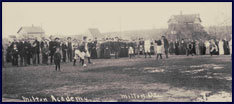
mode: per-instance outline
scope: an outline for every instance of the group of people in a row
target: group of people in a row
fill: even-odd
[[[201,40],[203,39],[193,41],[195,40],[188,39],[186,42],[183,38],[181,41],[177,40],[174,42],[171,40],[169,44],[169,52],[170,54],[181,55],[212,55],[231,55],[232,53],[232,40],[228,41],[226,39],[220,40],[214,40],[216,39],[208,40]]]
[[[74,56],[74,49],[78,46],[78,42],[77,40],[73,40],[73,42],[70,36],[69,38],[68,36],[67,41],[62,41],[58,38],[53,38],[51,35],[50,40],[44,39],[42,41],[38,41],[37,38],[34,40],[22,39],[17,41],[16,39],[11,43],[10,43],[6,49],[6,62],[12,62],[13,67],[14,66],[25,66],[33,64],[33,65],[40,64],[41,61],[43,65],[44,64],[48,64],[49,59],[50,57],[50,63],[53,64],[54,60],[54,56],[56,52],[57,48],[59,48],[59,52],[63,54],[60,55],[63,56],[61,60],[61,61],[66,62],[67,58],[71,62]],[[18,60],[20,61],[18,65]],[[4,52],[4,47],[3,50],[2,52]],[[42,61],[40,60],[42,57]]]
[[[112,40],[107,38],[107,39],[101,41],[96,39],[92,40],[85,37],[81,40],[72,39],[71,37],[67,37],[65,41],[59,38],[54,38],[51,35],[50,39],[42,39],[42,41],[38,41],[37,39],[33,40],[22,39],[18,41],[16,39],[11,43],[9,45],[6,50],[6,62],[12,62],[13,66],[25,66],[33,64],[34,65],[40,64],[40,60],[42,57],[42,64],[49,64],[50,60],[50,64],[70,61],[71,62],[73,61],[74,65],[76,64],[76,60],[80,57],[80,63],[85,66],[84,59],[87,58],[89,63],[91,63],[90,59],[104,58],[106,59],[111,58],[112,54],[115,58],[122,57],[129,57],[131,58],[137,55],[145,55],[145,59],[147,56],[151,57],[151,55],[157,55],[157,60],[160,56],[161,60],[164,53],[167,59],[169,54],[182,55],[215,55],[215,54],[220,55],[224,55],[232,54],[232,40],[228,41],[224,40],[217,41],[213,40],[209,40],[205,41],[201,40],[194,40],[196,41],[190,39],[186,40],[183,39],[179,41],[177,39],[175,42],[171,41],[169,42],[165,36],[163,36],[158,40],[149,40],[141,38],[137,40],[129,41],[122,40],[117,37],[113,38]],[[18,59],[21,63],[18,65]]]

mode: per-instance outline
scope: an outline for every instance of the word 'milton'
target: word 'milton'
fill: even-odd
[[[47,98],[33,97],[35,96],[30,97],[26,97],[22,96],[22,98],[24,101],[25,102],[97,102],[99,101],[89,99],[85,97],[69,97],[71,96],[62,97],[64,96],[58,97],[52,95],[48,98]]]

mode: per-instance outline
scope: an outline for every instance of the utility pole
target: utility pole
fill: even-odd
[[[122,38],[122,17],[120,17],[120,28],[119,26],[120,30],[120,34],[119,38]]]

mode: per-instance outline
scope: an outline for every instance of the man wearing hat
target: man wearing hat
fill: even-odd
[[[229,42],[229,46],[231,58],[232,60],[232,33],[231,36],[231,40]]]
[[[50,53],[49,57],[50,55],[50,60],[51,64],[53,64],[54,52],[55,54],[56,48],[56,43],[55,38],[53,41],[53,36],[50,37],[49,48]]]
[[[165,51],[166,58],[168,58],[169,47],[169,43],[165,36],[162,36],[163,43],[164,47],[164,51]]]
[[[67,51],[68,61],[69,59],[71,63],[72,59],[72,49],[73,43],[72,45],[71,37],[68,37],[67,40],[68,41],[66,45],[67,45]]]
[[[43,46],[44,45],[42,49],[41,48],[42,54],[42,64],[48,65],[48,61],[49,51],[49,47],[48,42],[49,40],[44,39],[43,44],[44,42]]]
[[[25,48],[26,45],[24,39],[23,39],[21,40],[20,41],[18,46],[19,50],[18,48],[19,52],[20,58],[20,66],[24,66],[26,62],[24,61],[26,60],[25,55],[26,55]]]
[[[62,57],[63,62],[67,62],[66,61],[67,50],[68,48],[65,41],[63,41],[62,44],[62,55],[63,59]]]
[[[30,40],[25,40],[25,59],[26,65],[30,65],[31,64],[32,50],[32,46],[30,42],[28,41]]]
[[[114,49],[115,58],[117,59],[119,57],[120,43],[119,38],[117,37],[115,37],[114,45],[113,49]]]
[[[57,48],[61,48],[61,45],[60,38],[56,37],[58,38],[55,38],[55,47],[56,45],[55,50],[56,52],[56,48]]]
[[[33,43],[33,64],[36,64],[36,60],[37,61],[39,65],[40,63],[40,43],[37,39],[36,37],[35,40]]]

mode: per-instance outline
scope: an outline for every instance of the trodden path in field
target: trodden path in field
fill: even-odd
[[[51,95],[58,97],[65,96],[71,96],[92,99],[96,101],[126,101],[171,102],[207,101],[232,101],[232,64],[229,56],[216,56],[212,57],[208,56],[172,56],[168,59],[158,60],[154,58],[137,58],[130,59],[126,58],[114,59],[101,59],[93,60],[94,64],[88,65],[88,67],[83,68],[77,62],[77,66],[72,66],[72,63],[63,63],[61,67],[63,72],[54,72],[54,66],[50,65],[46,66],[36,66],[20,67],[16,68],[12,67],[7,68],[3,68],[3,74],[2,78],[3,82],[2,86],[3,96],[5,101],[9,101],[9,99],[18,99],[22,100],[22,96],[27,97],[42,97],[51,98]]]

